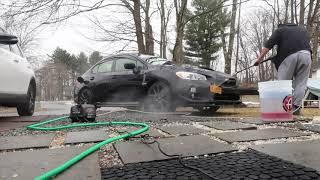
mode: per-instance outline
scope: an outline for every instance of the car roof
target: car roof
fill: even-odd
[[[17,37],[13,35],[8,33],[2,32],[0,32],[0,36],[13,37]]]
[[[159,58],[156,56],[143,54],[133,53],[119,53],[121,54],[109,55],[111,56],[106,56],[104,59],[115,57],[132,57],[143,60],[144,61],[148,60],[146,59],[155,58]]]
[[[116,57],[129,57],[127,56],[132,57],[138,58],[138,55],[136,54],[122,53],[120,54],[114,54],[107,56],[106,55],[103,59],[111,58]]]

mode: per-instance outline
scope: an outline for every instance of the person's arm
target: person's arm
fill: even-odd
[[[264,57],[269,51],[270,49],[263,47],[260,52],[260,54],[257,59],[255,63],[254,62],[254,66],[258,66],[262,61]]]
[[[264,43],[264,47],[261,49],[260,54],[257,59],[255,63],[254,62],[254,66],[258,66],[263,60],[264,56],[268,53],[270,49],[272,49],[274,45],[279,44],[280,34],[280,30],[278,29],[276,30],[275,30],[268,40]]]

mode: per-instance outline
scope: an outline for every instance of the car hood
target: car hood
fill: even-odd
[[[213,84],[221,85],[222,84],[230,79],[235,80],[235,78],[230,75],[220,72],[209,69],[204,68],[195,66],[187,65],[183,64],[185,65],[166,65],[156,66],[159,67],[169,69],[172,71],[176,71],[174,72],[181,71],[194,72],[206,76],[209,81]]]

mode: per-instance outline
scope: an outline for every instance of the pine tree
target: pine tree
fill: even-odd
[[[225,29],[228,20],[226,11],[222,10],[222,0],[194,0],[191,5],[196,9],[190,16],[198,16],[191,20],[187,25],[185,38],[187,46],[186,48],[186,56],[189,58],[193,57],[200,58],[201,64],[207,67],[210,67],[210,62],[216,60],[217,56],[213,54],[219,51],[222,45],[219,40],[221,29]],[[213,9],[217,10],[209,13],[203,13]]]
[[[77,71],[81,74],[82,74],[89,69],[88,58],[85,54],[84,52],[80,52],[79,56],[77,58],[77,62],[78,66],[77,67]]]
[[[102,60],[103,57],[99,54],[101,53],[97,51],[95,51],[91,53],[89,57],[89,62],[91,66],[95,64],[101,60]]]

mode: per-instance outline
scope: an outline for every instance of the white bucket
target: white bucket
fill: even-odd
[[[264,121],[271,121],[275,122],[282,121],[291,121],[293,120],[292,109],[292,81],[290,80],[280,80],[278,81],[272,81],[262,82],[258,83],[259,91],[260,102],[261,114],[261,119]]]

